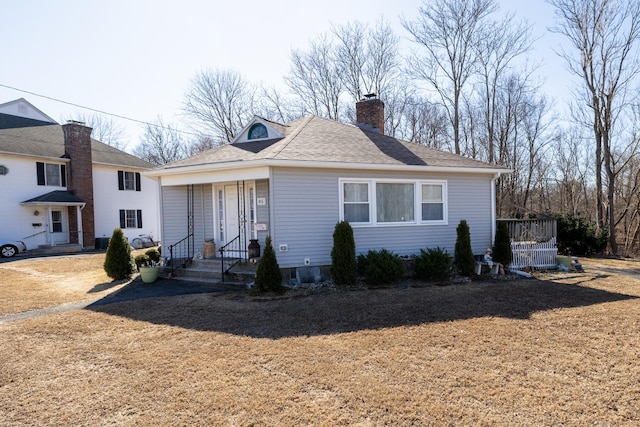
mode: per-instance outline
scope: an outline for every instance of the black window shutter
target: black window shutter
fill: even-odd
[[[137,191],[141,191],[141,174],[136,172],[135,175],[135,190]]]
[[[141,210],[137,210],[137,226],[138,228],[142,228],[143,227],[142,222],[142,212]]]
[[[66,165],[62,165],[60,166],[61,180],[61,186],[66,187]]]
[[[126,229],[126,217],[125,210],[121,210],[119,211],[120,217],[120,228],[124,229],[125,227]]]
[[[45,185],[45,167],[43,162],[38,162],[36,163],[37,167],[37,185]]]
[[[122,171],[118,171],[118,186],[119,190],[124,190],[124,172]]]

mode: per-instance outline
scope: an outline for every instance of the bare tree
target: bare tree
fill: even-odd
[[[403,21],[403,25],[419,45],[427,52],[423,55],[415,55],[411,62],[411,69],[417,78],[427,81],[435,90],[446,109],[453,132],[454,149],[456,154],[460,154],[460,120],[463,90],[465,85],[474,72],[477,66],[476,50],[474,48],[477,43],[477,36],[483,33],[482,28],[487,23],[487,17],[498,9],[495,0],[435,0],[424,4],[419,9],[419,15],[415,21]]]
[[[335,59],[335,49],[328,36],[322,35],[315,41],[311,42],[309,52],[294,50],[291,55],[291,69],[289,75],[284,79],[296,97],[296,102],[306,111],[304,112],[339,120],[340,98],[343,91],[343,85],[341,77],[342,71],[340,63]]]
[[[121,150],[125,150],[128,144],[125,140],[124,129],[119,125],[110,117],[104,114],[96,113],[86,115],[82,113],[78,113],[73,120],[84,122],[85,124],[93,129],[91,134],[92,138]]]
[[[217,69],[201,71],[195,75],[191,82],[191,87],[187,93],[184,105],[184,110],[195,123],[196,129],[207,137],[223,143],[230,142],[234,137],[244,126],[252,116],[252,105],[253,91],[250,85],[241,74],[232,70]]]
[[[600,227],[608,223],[610,251],[614,253],[619,252],[616,238],[615,193],[617,172],[614,166],[614,126],[621,113],[628,105],[626,99],[640,69],[637,53],[635,48],[640,37],[640,2],[636,0],[548,0],[555,8],[557,26],[552,30],[565,36],[577,54],[561,52],[570,70],[582,80],[586,103],[592,116],[591,124],[595,142],[596,162],[597,220]],[[607,220],[605,220],[602,177],[603,171],[607,180]]]
[[[482,33],[474,45],[481,82],[479,96],[484,100],[484,125],[486,132],[486,143],[488,150],[488,162],[495,163],[496,131],[497,99],[500,81],[512,70],[512,64],[515,59],[529,51],[531,44],[531,26],[525,22],[519,23],[514,22],[513,14],[507,14],[501,21],[485,26],[481,29]]]
[[[354,102],[360,101],[365,94],[374,93],[386,99],[388,91],[401,72],[400,64],[399,45],[400,39],[394,33],[388,22],[381,18],[376,23],[373,28],[359,22],[355,22],[333,28],[334,35],[339,39],[336,48],[336,59],[340,63],[341,75],[346,92],[350,94]]]
[[[155,165],[163,165],[186,157],[189,153],[187,145],[182,140],[176,128],[164,123],[160,116],[152,123],[148,123],[145,128],[145,132],[139,145],[134,148],[133,154],[142,159]]]

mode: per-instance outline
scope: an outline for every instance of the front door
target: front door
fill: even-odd
[[[228,242],[235,238],[239,235],[239,224],[240,222],[238,206],[238,189],[236,184],[224,186],[224,235]]]
[[[51,237],[53,244],[64,244],[69,243],[68,219],[66,210],[56,209],[51,209],[50,225],[50,229]]]
[[[217,200],[218,240],[223,246],[239,236],[240,243],[232,245],[237,248],[242,248],[240,252],[236,251],[229,255],[240,257],[244,256],[247,248],[242,246],[247,246],[252,231],[250,223],[254,221],[252,208],[253,204],[251,197],[255,193],[253,183],[240,183],[240,185],[233,183],[217,188]]]

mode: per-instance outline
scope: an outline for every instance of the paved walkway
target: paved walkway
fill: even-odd
[[[36,317],[59,313],[83,309],[89,307],[99,306],[121,302],[132,301],[145,298],[168,297],[199,293],[223,293],[241,290],[239,286],[220,284],[212,284],[159,278],[154,284],[145,284],[138,277],[135,280],[118,290],[106,296],[96,299],[67,303],[52,307],[24,312],[7,314],[0,316],[0,323],[12,322]]]

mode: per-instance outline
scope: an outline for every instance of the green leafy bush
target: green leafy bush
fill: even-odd
[[[569,255],[581,256],[601,253],[606,249],[609,237],[607,229],[597,230],[596,224],[587,220],[586,218],[572,215],[563,216],[557,215],[557,231],[558,235],[557,242],[559,252]]]
[[[114,280],[120,280],[129,278],[134,271],[134,265],[131,254],[131,248],[124,234],[120,228],[116,228],[113,233],[108,246],[103,267],[107,275]]]
[[[381,286],[396,283],[403,277],[404,271],[403,263],[400,257],[385,249],[378,251],[370,250],[366,255],[362,254],[358,255],[357,260],[357,268],[359,273],[364,276],[365,282],[371,286]]]
[[[146,254],[139,254],[134,258],[134,262],[138,271],[140,271],[140,267],[150,265],[150,257]]]
[[[282,284],[282,274],[278,264],[275,252],[273,248],[270,236],[267,236],[265,243],[265,247],[261,258],[258,264],[256,274],[254,285],[251,292],[255,294],[270,293],[282,294],[285,290]]]
[[[496,227],[496,232],[494,244],[492,252],[492,260],[505,266],[509,266],[513,258],[511,244],[511,240],[509,234],[508,224],[503,221],[498,221]]]
[[[449,278],[451,257],[446,250],[439,247],[434,248],[428,248],[426,251],[420,248],[420,255],[415,258],[415,270],[416,278],[423,280],[445,280]]]
[[[355,242],[352,228],[349,223],[345,221],[341,221],[336,224],[333,235],[333,247],[331,253],[331,257],[332,263],[330,269],[331,276],[335,284],[341,286],[352,286],[356,284],[357,272],[355,248]]]
[[[145,253],[151,262],[155,263],[159,263],[160,259],[160,253],[158,250],[154,249],[150,249],[145,252]]]
[[[469,277],[474,274],[475,260],[471,247],[470,230],[466,220],[461,220],[456,229],[457,235],[454,254],[454,264],[463,276]]]

